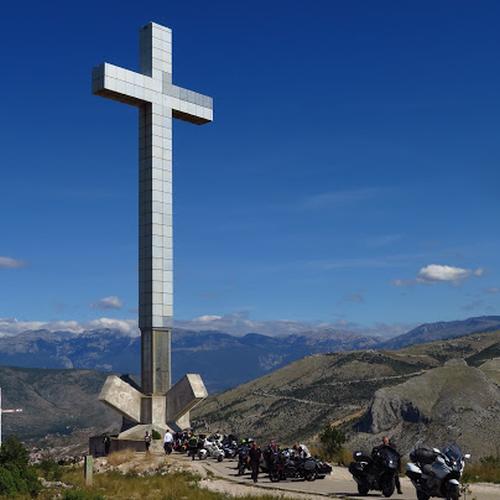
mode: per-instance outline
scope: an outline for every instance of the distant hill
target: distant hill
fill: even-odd
[[[459,337],[475,333],[492,331],[500,329],[500,316],[481,316],[458,321],[438,322],[421,325],[410,331],[381,343],[378,347],[390,349],[397,349],[417,344],[431,342],[437,340],[447,339]]]
[[[283,337],[273,337],[252,333],[239,337],[216,331],[194,331],[175,329],[173,337],[173,376],[176,381],[186,372],[196,371],[201,373],[210,392],[223,390],[240,384],[276,369],[304,356],[314,353],[368,348],[377,345],[380,338],[330,330]],[[88,330],[80,335],[69,332],[52,332],[44,330],[28,331],[16,335],[0,337],[0,365],[33,368],[82,368],[121,373],[140,373],[140,337],[131,337],[116,330]]]
[[[322,327],[287,336],[270,336],[257,333],[249,333],[243,336],[235,336],[219,331],[196,331],[174,328],[173,343],[173,378],[177,381],[185,372],[194,371],[201,373],[210,393],[218,392],[234,387],[283,367],[294,361],[313,354],[362,350],[374,348],[395,349],[443,338],[453,338],[480,331],[488,331],[500,327],[500,316],[469,318],[463,321],[433,323],[421,326],[405,334],[386,341],[381,338],[354,332]],[[14,335],[0,337],[0,365],[33,368],[65,368],[88,369],[118,373],[138,374],[140,370],[140,339],[113,329],[95,329],[76,334],[69,331],[30,330]]]
[[[115,413],[98,401],[97,396],[107,375],[103,373],[87,370],[55,370],[0,367],[0,386],[2,390],[2,408],[22,408],[24,413],[14,414],[6,414],[2,417],[3,431],[4,435],[15,434],[24,440],[31,439],[40,439],[47,434],[67,436],[84,428],[91,434],[115,427],[119,422]]]
[[[401,443],[404,451],[418,440],[441,435],[440,443],[447,437],[461,439],[472,445],[477,428],[481,428],[481,441],[474,449],[476,453],[487,454],[493,452],[487,441],[487,427],[500,428],[500,389],[495,383],[498,367],[497,359],[500,348],[500,331],[412,346],[398,351],[372,350],[309,356],[263,377],[208,399],[192,413],[200,425],[208,425],[211,430],[231,431],[264,440],[275,438],[289,443],[301,439],[311,439],[327,424],[339,425],[345,429],[353,443],[361,444],[355,438],[363,431],[362,442],[366,445],[380,440],[382,432],[395,435]],[[471,366],[459,363],[439,371],[446,362],[454,359],[465,359]],[[401,440],[402,432],[410,422],[414,424],[407,440]],[[468,416],[461,421],[457,416],[452,417],[453,410],[458,415]],[[484,370],[476,370],[484,365]]]

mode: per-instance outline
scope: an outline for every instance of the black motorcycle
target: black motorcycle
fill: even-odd
[[[238,451],[238,466],[237,464],[238,475],[243,475],[247,469],[250,470],[250,466],[249,447],[247,446],[241,446]]]
[[[349,470],[357,484],[359,495],[367,495],[370,490],[382,491],[382,494],[386,497],[392,496],[395,490],[395,478],[398,473],[400,461],[400,454],[390,446],[382,446],[384,447],[375,448],[370,456],[364,454],[360,451],[356,451],[353,455],[354,461],[350,464]]]
[[[317,461],[313,458],[300,458],[288,453],[286,449],[285,451],[275,454],[272,457],[266,458],[266,466],[269,472],[269,477],[272,482],[277,482],[283,480],[291,479],[313,481],[317,478],[319,473],[321,478],[325,477],[326,471],[325,465],[319,470]]]

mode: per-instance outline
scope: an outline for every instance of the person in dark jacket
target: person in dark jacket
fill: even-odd
[[[144,440],[146,453],[149,453],[149,451],[151,444],[152,440],[152,436],[148,431],[145,432]]]
[[[391,442],[388,436],[384,436],[381,445],[374,447],[372,452],[372,456],[379,452],[379,451],[385,447],[389,447],[395,451],[399,455],[398,468],[398,473],[395,474],[395,484],[398,494],[402,494],[401,485],[400,481],[399,474],[401,467],[401,459],[396,447],[395,443]]]
[[[249,453],[249,457],[251,469],[251,476],[255,484],[258,480],[258,476],[260,468],[260,463],[262,454],[261,450],[257,445],[255,441],[251,445]]]
[[[188,456],[191,456],[193,461],[195,458],[198,452],[198,447],[199,439],[195,435],[191,433],[188,440]]]
[[[104,451],[105,455],[107,456],[109,454],[111,445],[111,439],[109,435],[109,434],[105,433],[103,437]]]

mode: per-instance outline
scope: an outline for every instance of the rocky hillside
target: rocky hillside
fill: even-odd
[[[494,367],[484,363],[494,358],[500,346],[500,331],[416,346],[398,351],[366,351],[310,356],[289,365],[271,374],[209,399],[195,411],[195,416],[211,428],[251,435],[264,439],[275,438],[285,441],[311,438],[328,423],[343,426],[356,444],[356,432],[364,431],[363,441],[378,440],[380,433],[388,432],[407,418],[410,422],[424,415],[416,424],[406,446],[417,439],[430,437],[445,430],[448,425],[455,426],[457,432],[474,436],[474,419],[464,420],[464,427],[459,419],[448,420],[449,412],[445,412],[447,405],[456,410],[451,401],[445,397],[448,390],[462,407],[461,414],[475,414],[485,428],[495,424],[500,428],[500,413],[497,403],[498,388],[489,377],[475,367],[483,365],[491,371]],[[455,378],[451,375],[443,378],[438,391],[430,384],[430,380],[440,380],[439,373],[442,368],[447,375],[451,370],[466,371],[466,375]],[[383,407],[387,413],[394,407],[390,425],[378,416],[386,414],[374,410]],[[446,362],[455,358],[467,360],[473,367],[450,364],[443,368]],[[469,395],[486,393],[485,399],[470,397],[470,406],[466,405]],[[421,432],[431,421],[434,426],[428,435]],[[413,396],[413,385],[418,383],[421,390]],[[406,399],[397,396],[399,389],[406,395]],[[459,395],[460,387],[464,392],[464,398]],[[436,413],[429,413],[429,408],[433,408]],[[386,396],[382,405],[381,394]],[[483,405],[484,411],[476,412]]]
[[[430,370],[401,384],[381,389],[376,392],[368,410],[354,427],[360,433],[352,434],[351,446],[356,447],[368,448],[381,441],[383,435],[388,435],[397,443],[402,451],[408,452],[417,444],[424,444],[441,447],[449,443],[459,443],[462,448],[475,456],[496,455],[500,450],[500,388],[483,367],[476,368],[468,365],[465,360],[455,359],[446,362],[444,366]]]
[[[97,396],[104,382],[106,374],[87,370],[56,370],[11,368],[4,367],[0,369],[0,386],[2,390],[2,408],[23,408],[23,414],[4,414],[3,419],[3,435],[15,434],[24,440],[34,439],[41,440],[46,434],[65,436],[84,430],[86,435],[110,429],[118,423],[116,415],[97,400]]]

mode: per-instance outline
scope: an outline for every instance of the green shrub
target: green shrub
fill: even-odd
[[[152,437],[154,440],[158,440],[162,438],[161,434],[156,430],[154,428],[152,431]]]
[[[105,500],[105,497],[101,495],[83,490],[72,490],[65,492],[62,500]]]
[[[338,455],[342,448],[342,447],[346,440],[345,435],[342,431],[334,427],[327,425],[322,432],[319,437],[325,456],[329,459],[331,459]]]
[[[28,466],[28,452],[20,442],[14,437],[9,437],[2,445],[0,449],[0,495],[8,497],[14,497],[18,494],[36,496],[41,488],[38,480],[33,468]]]
[[[39,472],[42,477],[49,481],[60,481],[62,477],[62,467],[55,461],[51,459],[46,459],[37,464],[36,468]]]
[[[16,482],[13,477],[11,471],[3,467],[0,467],[0,495],[9,497],[13,496],[18,493]]]
[[[0,465],[15,465],[21,469],[27,467],[28,465],[29,456],[27,451],[22,444],[16,437],[10,436],[2,445],[0,449]]]

